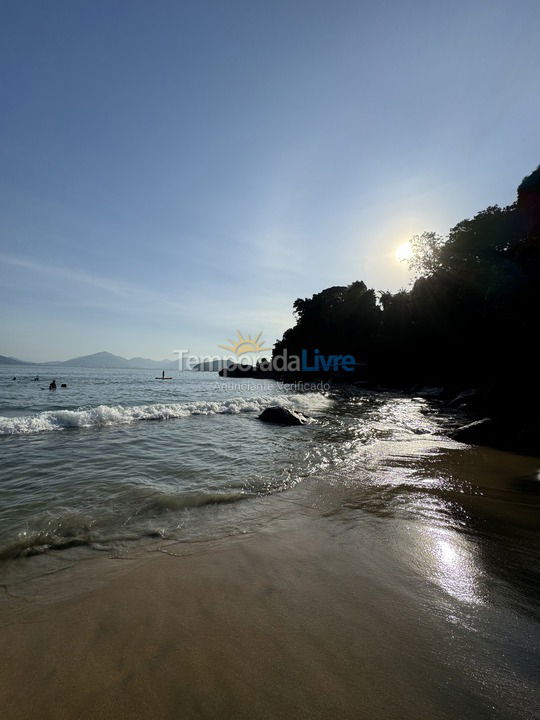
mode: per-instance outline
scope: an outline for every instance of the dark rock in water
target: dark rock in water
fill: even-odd
[[[453,438],[460,442],[483,445],[498,445],[499,437],[499,433],[495,424],[491,418],[484,418],[458,428],[453,434]]]
[[[480,402],[481,396],[477,389],[469,389],[461,392],[451,400],[448,404],[449,407],[462,407],[468,408],[472,406],[476,405]]]
[[[460,442],[487,446],[503,450],[508,450],[536,456],[540,455],[540,424],[528,421],[524,421],[511,423],[496,417],[494,419],[486,417],[463,426],[453,432],[452,437]]]
[[[286,425],[302,425],[310,421],[306,416],[299,412],[276,406],[271,407],[267,408],[259,415],[259,419],[265,422]]]
[[[414,393],[420,398],[431,399],[443,399],[445,392],[444,388],[440,387],[428,387],[422,386],[413,388]]]

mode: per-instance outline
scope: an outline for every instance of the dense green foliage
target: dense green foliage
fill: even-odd
[[[363,282],[328,288],[308,299],[297,299],[294,304],[297,322],[274,347],[274,354],[299,352],[303,348],[329,353],[350,353],[368,364],[369,378],[375,382],[391,384],[437,384],[460,387],[471,385],[492,393],[503,385],[507,388],[505,402],[512,402],[512,394],[537,385],[536,346],[540,292],[540,167],[522,181],[518,189],[518,201],[507,207],[490,206],[471,219],[459,222],[444,239],[430,232],[412,239],[413,255],[411,266],[418,276],[409,291],[377,293]]]

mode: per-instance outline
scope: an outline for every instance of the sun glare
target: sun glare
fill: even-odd
[[[395,257],[398,262],[402,262],[407,261],[411,258],[412,254],[412,249],[411,245],[409,241],[399,245],[395,251]]]

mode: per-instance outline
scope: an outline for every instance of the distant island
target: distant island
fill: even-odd
[[[174,360],[169,359],[157,360],[140,357],[134,357],[129,359],[102,350],[102,352],[81,356],[64,361],[34,362],[3,355],[0,355],[0,366],[47,366],[115,369],[155,369],[170,371],[179,369],[178,359]],[[221,359],[217,358],[203,361],[189,368],[184,367],[185,370],[217,372],[233,364],[232,359]]]
[[[129,359],[104,351],[97,353],[81,356],[65,361],[35,362],[25,361],[8,356],[0,355],[0,365],[30,365],[68,367],[96,368],[115,369],[149,369],[172,370],[178,369],[178,360],[173,360],[167,359],[159,361],[140,357],[134,357]]]
[[[214,359],[210,360],[206,360],[196,364],[191,369],[195,371],[219,372],[226,368],[232,367],[235,363],[230,359]]]
[[[0,356],[0,365],[22,365],[35,364],[33,363],[28,363],[19,359],[7,356],[1,355]]]

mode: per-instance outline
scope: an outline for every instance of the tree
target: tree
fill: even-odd
[[[444,243],[444,239],[434,232],[425,232],[420,235],[413,236],[409,242],[412,252],[411,258],[408,262],[409,268],[414,272],[416,277],[433,275],[441,266],[441,254]]]

